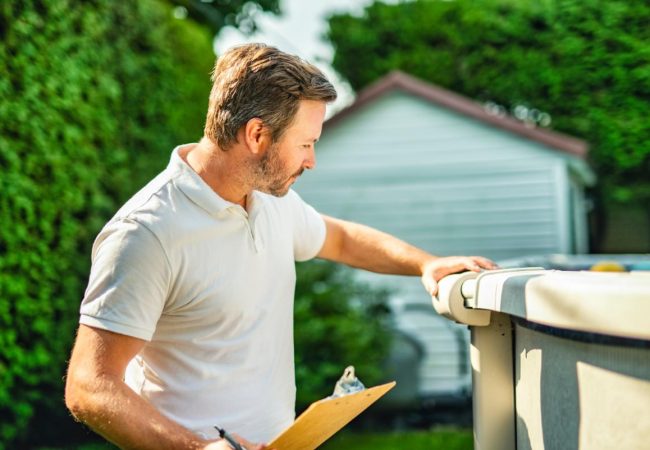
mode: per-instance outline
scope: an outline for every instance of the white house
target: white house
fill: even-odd
[[[326,121],[316,153],[317,169],[304,175],[295,188],[304,199],[323,213],[369,225],[388,232],[438,255],[479,254],[496,260],[550,253],[586,253],[588,239],[584,188],[594,182],[594,176],[585,161],[587,146],[585,142],[553,131],[532,127],[512,118],[490,114],[481,104],[400,72],[393,72],[361,92],[353,104]],[[429,297],[415,278],[378,276],[363,273],[364,280],[391,286],[395,291],[394,305],[398,327],[420,340],[426,352],[420,371],[420,394],[424,397],[459,393],[469,388],[470,374],[467,359],[467,332],[434,314]]]

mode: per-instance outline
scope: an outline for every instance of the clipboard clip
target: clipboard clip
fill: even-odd
[[[355,376],[355,367],[351,365],[346,367],[340,379],[336,382],[335,387],[333,393],[329,398],[334,398],[359,392],[365,389],[365,387],[361,381]]]

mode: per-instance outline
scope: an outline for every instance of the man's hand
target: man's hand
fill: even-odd
[[[438,281],[448,275],[468,270],[478,272],[484,269],[495,269],[499,267],[490,260],[486,258],[478,256],[451,256],[449,257],[441,257],[432,259],[425,264],[422,271],[422,283],[431,296],[436,296],[438,289]]]
[[[273,450],[267,448],[265,444],[254,444],[246,440],[235,434],[231,435],[242,445],[245,450]],[[204,447],[203,450],[232,450],[232,446],[224,439],[219,439],[219,440],[212,442]]]

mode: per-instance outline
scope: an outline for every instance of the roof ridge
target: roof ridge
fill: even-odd
[[[586,141],[557,131],[530,126],[510,116],[499,116],[487,113],[481,104],[467,97],[416,77],[399,70],[393,70],[365,88],[361,90],[352,104],[334,115],[326,121],[325,127],[330,127],[357,110],[388,92],[395,90],[402,90],[449,109],[521,136],[541,143],[545,145],[585,159],[588,152],[588,145]]]

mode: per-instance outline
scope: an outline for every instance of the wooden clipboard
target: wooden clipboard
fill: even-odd
[[[314,450],[396,385],[395,381],[366,389],[356,393],[333,398],[326,398],[313,403],[298,417],[294,423],[271,442],[268,447],[275,450]]]

